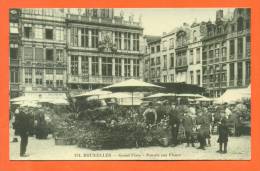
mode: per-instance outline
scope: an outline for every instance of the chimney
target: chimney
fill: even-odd
[[[217,10],[216,13],[216,20],[219,21],[219,20],[223,19],[224,16],[223,11],[224,10]]]

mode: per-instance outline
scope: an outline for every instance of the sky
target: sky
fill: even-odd
[[[134,21],[139,21],[139,17],[141,16],[142,26],[144,29],[144,35],[155,35],[160,36],[165,32],[167,33],[171,31],[176,27],[180,27],[184,22],[191,24],[195,21],[199,22],[202,21],[208,21],[210,20],[214,22],[216,16],[216,12],[219,8],[218,9],[214,8],[125,8],[123,9],[115,9],[115,13],[116,15],[120,15],[120,11],[123,10],[125,19],[128,20],[129,16],[133,14],[134,16]],[[231,15],[234,9],[230,8],[225,8],[224,11],[224,15],[230,13]]]

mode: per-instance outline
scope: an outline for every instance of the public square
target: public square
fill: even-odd
[[[29,154],[29,157],[20,157],[19,152],[20,142],[15,142],[17,143],[10,142],[10,160],[250,160],[251,156],[250,143],[250,136],[230,137],[228,144],[228,153],[224,154],[216,153],[218,149],[217,137],[215,134],[212,138],[212,142],[211,147],[206,147],[206,150],[201,150],[191,147],[186,147],[186,144],[182,144],[175,147],[151,147],[137,148],[127,149],[105,150],[95,150],[83,149],[73,145],[62,146],[56,145],[54,139],[50,136],[45,140],[38,140],[33,137],[30,137],[29,140],[27,153]],[[98,157],[91,157],[90,158],[90,154],[96,154]],[[161,157],[162,154],[167,155],[167,157]],[[105,157],[100,157],[97,155],[105,155]],[[195,146],[198,147],[198,142]]]

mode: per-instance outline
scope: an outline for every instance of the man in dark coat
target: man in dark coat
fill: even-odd
[[[153,108],[153,104],[151,101],[149,104],[149,107],[145,110],[143,114],[145,122],[147,125],[153,125],[157,123],[157,113],[155,109]]]
[[[31,128],[29,115],[27,113],[24,109],[22,109],[16,119],[17,119],[16,122],[17,133],[19,134],[21,139],[20,148],[20,156],[22,157],[26,157],[29,156],[25,154],[26,152],[26,148],[28,144],[28,137],[30,129]]]
[[[202,149],[205,150],[206,143],[206,139],[208,132],[208,128],[207,124],[208,126],[207,116],[203,115],[202,112],[203,111],[198,111],[198,115],[196,119],[196,123],[198,131],[198,140],[200,144],[200,147],[199,145],[198,149]]]
[[[221,116],[222,115],[218,129],[219,135],[218,141],[219,145],[219,150],[216,152],[223,153],[227,153],[227,149],[228,137],[229,129],[228,131],[227,119],[224,113],[224,111],[222,111],[222,112]],[[222,149],[224,143],[224,152]]]
[[[180,120],[178,116],[178,111],[175,107],[173,110],[172,108],[169,118],[169,123],[171,127],[172,139],[173,146],[176,146],[178,143],[178,138],[177,140],[179,127],[180,123]]]
[[[192,118],[188,112],[189,111],[186,111],[183,118],[183,124],[185,131],[186,140],[187,144],[187,146],[188,148],[191,142],[193,148],[194,146],[195,148],[194,144],[194,139],[192,135],[192,131],[194,126],[194,122]]]

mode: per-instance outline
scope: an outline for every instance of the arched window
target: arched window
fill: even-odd
[[[194,42],[197,41],[197,37],[196,30],[194,30],[193,33],[193,40]]]
[[[238,17],[237,24],[237,30],[238,32],[243,30],[243,28],[244,22],[242,17],[240,17],[239,19]]]

